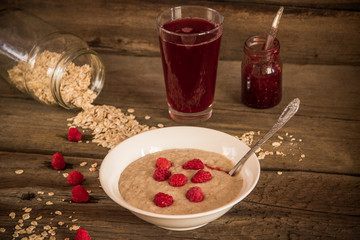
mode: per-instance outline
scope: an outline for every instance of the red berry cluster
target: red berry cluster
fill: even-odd
[[[155,165],[156,167],[153,177],[156,181],[163,181],[167,180],[170,185],[174,187],[180,187],[185,185],[188,180],[186,176],[182,173],[172,174],[169,169],[173,165],[168,159],[164,158],[158,158]],[[191,182],[196,183],[201,183],[206,182],[212,179],[211,173],[203,170],[204,166],[203,162],[199,159],[194,159],[189,161],[188,161],[182,165],[182,168],[188,170],[198,170],[191,179]],[[172,205],[174,201],[172,196],[159,191],[154,197],[154,202],[157,206],[162,207],[166,207]],[[192,202],[200,202],[204,200],[204,195],[201,188],[196,186],[189,189],[186,194],[187,199]]]
[[[89,199],[89,194],[84,187],[80,185],[84,179],[84,177],[81,172],[75,170],[69,173],[67,177],[67,184],[74,186],[72,189],[72,201],[79,203],[87,202]],[[66,163],[64,158],[62,154],[57,152],[52,157],[51,163],[52,167],[56,170],[62,170],[66,168]],[[83,138],[81,133],[78,129],[71,127],[68,132],[68,141],[79,141]],[[83,228],[79,228],[77,231],[74,240],[91,240],[89,233]]]
[[[81,203],[86,202],[89,200],[89,194],[86,189],[82,186],[80,184],[84,179],[84,177],[81,172],[75,170],[75,171],[70,172],[67,178],[67,183],[74,186],[72,189],[72,201],[75,202]],[[65,169],[66,165],[65,159],[61,153],[55,153],[52,157],[51,163],[53,168],[56,170],[60,170]]]

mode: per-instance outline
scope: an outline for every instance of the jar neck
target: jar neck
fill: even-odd
[[[269,49],[266,50],[264,49],[266,41],[267,35],[261,36],[262,35],[258,35],[256,36],[252,36],[248,38],[245,42],[244,47],[244,52],[245,56],[252,58],[261,59],[267,59],[275,57],[279,55],[280,51],[280,44],[277,38],[274,39],[273,44],[271,44]]]

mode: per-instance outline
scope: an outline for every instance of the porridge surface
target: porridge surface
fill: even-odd
[[[206,211],[217,208],[229,202],[235,198],[242,187],[242,179],[239,175],[231,176],[224,172],[217,170],[213,170],[205,166],[204,171],[209,171],[212,175],[212,180],[202,183],[192,183],[190,178],[199,170],[188,170],[181,168],[184,163],[195,158],[199,159],[205,164],[211,167],[218,167],[228,172],[233,167],[233,163],[223,155],[216,153],[193,149],[171,149],[146,155],[130,164],[121,174],[119,182],[119,189],[121,194],[125,201],[137,208],[155,213],[168,214],[191,214]],[[169,169],[172,174],[183,173],[188,179],[187,183],[181,187],[173,187],[166,181],[161,182],[154,180],[153,175],[156,168],[155,164],[158,157],[163,157],[172,162],[172,167]],[[153,201],[154,197],[159,191],[171,195],[175,202],[170,206],[166,207],[159,207],[155,205]],[[204,200],[201,202],[190,202],[185,195],[188,190],[193,186],[197,186],[201,188],[204,194]]]

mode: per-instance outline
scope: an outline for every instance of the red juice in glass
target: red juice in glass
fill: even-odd
[[[200,118],[208,119],[211,115],[212,110],[211,106],[214,99],[216,80],[222,30],[217,23],[198,17],[187,17],[172,20],[161,25],[159,32],[159,39],[165,83],[170,115],[173,119],[177,120],[196,119]]]

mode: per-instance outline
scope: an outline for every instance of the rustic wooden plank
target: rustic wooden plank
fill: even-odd
[[[195,4],[208,6],[220,11],[225,16],[225,24],[221,50],[221,58],[225,60],[241,60],[243,55],[242,50],[244,41],[251,35],[267,32],[277,9],[280,4],[286,6],[284,14],[282,18],[278,35],[281,43],[281,54],[284,62],[306,64],[345,64],[360,65],[360,51],[358,47],[360,14],[357,8],[353,9],[357,4],[352,1],[330,3],[305,1],[299,4],[282,1],[272,1],[262,4],[245,1],[160,1],[152,2],[139,0],[133,1],[83,1],[75,1],[70,4],[56,1],[19,1],[7,1],[3,6],[13,6],[23,8],[60,28],[79,35],[88,42],[90,46],[99,51],[109,51],[127,55],[160,56],[156,30],[155,19],[159,12],[169,7],[178,5]]]
[[[25,213],[23,207],[32,208],[30,219],[25,221],[25,227],[29,226],[31,221],[40,216],[44,217],[38,223],[37,231],[42,231],[42,227],[46,225],[58,227],[56,238],[71,237],[75,232],[68,229],[73,225],[78,225],[86,228],[91,234],[93,238],[110,239],[131,239],[135,233],[137,239],[157,238],[162,239],[190,239],[187,232],[172,232],[161,229],[144,222],[110,200],[99,186],[98,171],[92,173],[88,168],[94,163],[101,164],[101,159],[74,157],[66,157],[68,164],[66,170],[60,171],[53,170],[49,167],[50,155],[1,152],[0,157],[0,173],[2,177],[0,184],[0,223],[0,227],[5,227],[6,231],[0,235],[4,239],[12,234],[19,218]],[[285,172],[280,175],[273,171],[262,171],[258,185],[252,193],[242,202],[234,207],[229,213],[205,227],[192,232],[200,239],[237,239],[241,237],[272,238],[275,233],[269,229],[276,229],[277,236],[281,238],[288,236],[305,238],[310,237],[317,237],[351,238],[358,233],[360,224],[358,201],[360,200],[360,193],[354,190],[360,187],[359,177],[328,174]],[[85,175],[85,180],[82,185],[91,191],[91,197],[89,202],[85,204],[70,203],[71,195],[71,186],[67,185],[66,180],[62,174],[74,170],[80,171]],[[15,212],[17,216],[13,220],[7,215],[11,212]],[[15,174],[16,169],[23,169],[24,173],[20,175]],[[85,166],[78,165],[84,161],[89,163]],[[49,200],[54,205],[46,205]],[[55,211],[62,211],[60,216]],[[62,226],[57,224],[64,221]],[[104,226],[105,221],[108,225]]]
[[[355,133],[360,131],[359,98],[360,85],[356,83],[359,73],[359,67],[343,66],[302,66],[284,64],[284,99],[279,106],[265,110],[252,109],[244,106],[240,101],[240,80],[238,74],[240,70],[240,62],[232,62],[226,61],[220,63],[217,89],[213,116],[209,121],[195,125],[221,130],[230,134],[239,136],[248,131],[260,131],[260,135],[255,134],[255,141],[270,128],[278,117],[284,106],[293,98],[299,97],[302,102],[299,112],[278,134],[284,138],[283,142],[279,148],[272,147],[272,142],[280,140],[276,136],[264,145],[263,150],[275,153],[262,160],[262,165],[265,169],[304,170],[308,171],[359,174],[360,167],[356,159],[359,154],[359,136]],[[11,151],[49,153],[60,151],[67,155],[71,154],[91,157],[102,158],[107,154],[107,149],[84,143],[74,144],[66,140],[67,128],[67,118],[75,116],[77,112],[65,110],[59,107],[51,107],[40,104],[29,98],[24,98],[15,91],[15,95],[1,91],[0,104],[0,116],[2,120],[0,124],[0,145],[2,150]],[[155,126],[159,123],[169,126],[181,125],[172,121],[168,115],[160,59],[155,58],[130,57],[110,55],[103,55],[108,70],[106,84],[96,103],[112,105],[123,109],[134,108],[136,116],[140,123]],[[348,85],[343,87],[343,80],[342,76],[346,77]],[[276,150],[285,153],[285,157],[275,154]],[[143,118],[147,115],[151,115],[150,121]],[[4,91],[9,88],[5,82],[0,83],[7,86]],[[306,156],[303,160],[301,154]],[[87,135],[87,140],[92,137]]]

